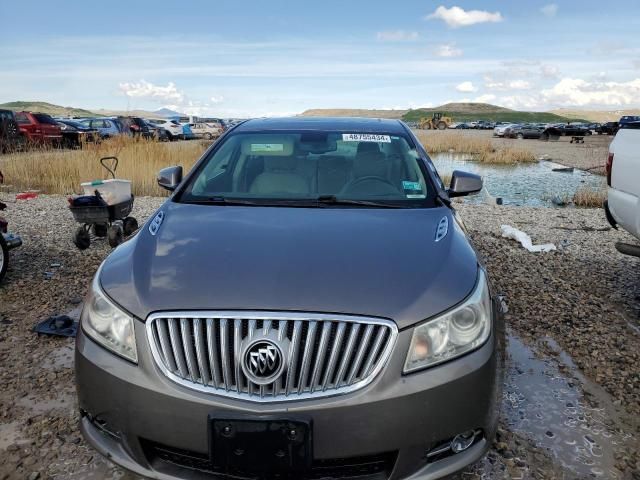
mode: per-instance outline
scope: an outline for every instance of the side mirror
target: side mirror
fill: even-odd
[[[182,166],[172,166],[160,170],[157,176],[157,182],[159,186],[167,190],[171,191],[175,190],[182,180],[183,172]]]
[[[478,175],[466,172],[455,170],[452,175],[449,189],[447,191],[449,197],[455,197],[466,196],[471,194],[475,194],[481,191],[483,187],[482,177]]]

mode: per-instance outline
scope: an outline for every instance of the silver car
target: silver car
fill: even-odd
[[[112,252],[97,272],[84,306],[76,347],[76,372],[82,432],[89,443],[112,461],[138,474],[157,479],[200,478],[233,479],[293,478],[430,479],[448,475],[480,459],[490,446],[496,427],[501,380],[502,323],[486,274],[451,203],[451,198],[478,192],[483,182],[475,175],[454,171],[450,187],[446,189],[422,146],[402,121],[336,118],[251,119],[231,129],[209,148],[185,179],[179,166],[160,171],[158,183],[174,193],[135,236]]]

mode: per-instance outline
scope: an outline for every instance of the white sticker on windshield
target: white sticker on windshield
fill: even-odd
[[[342,135],[342,140],[345,142],[368,142],[387,143],[391,143],[391,139],[389,135],[370,134],[358,133],[352,133],[348,134],[344,133]]]
[[[284,152],[284,144],[263,143],[265,144],[251,144],[251,152]]]

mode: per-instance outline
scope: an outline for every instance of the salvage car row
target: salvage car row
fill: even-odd
[[[104,139],[123,135],[165,141],[201,138],[212,140],[220,136],[226,128],[223,120],[198,121],[192,118],[184,122],[174,119],[148,119],[132,116],[85,118],[55,118],[45,113],[29,112],[14,112],[10,110],[0,110],[0,153],[22,150],[32,146],[48,146],[64,148],[79,148],[87,142],[98,142]]]

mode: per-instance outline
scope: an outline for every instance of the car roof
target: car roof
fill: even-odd
[[[406,134],[405,128],[402,122],[396,120],[372,118],[340,117],[284,117],[282,118],[264,118],[247,120],[236,127],[235,132],[252,131],[289,130],[345,131],[350,132],[376,133],[395,134]]]

